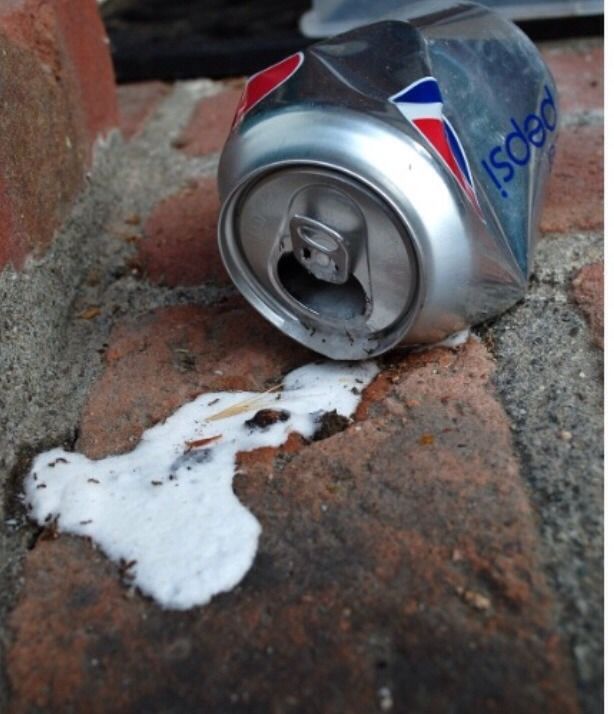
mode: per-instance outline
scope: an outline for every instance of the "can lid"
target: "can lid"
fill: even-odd
[[[293,164],[272,169],[245,182],[232,193],[223,206],[220,221],[220,249],[228,272],[245,297],[270,321],[290,336],[314,350],[335,359],[360,359],[383,352],[401,340],[411,325],[418,302],[419,267],[411,236],[394,208],[368,185],[335,169],[304,164]]]

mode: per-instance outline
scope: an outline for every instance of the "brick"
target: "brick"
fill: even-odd
[[[119,125],[125,139],[132,139],[139,135],[147,122],[155,112],[160,103],[169,93],[171,88],[168,84],[158,81],[150,81],[131,84],[121,85],[117,88],[119,110]]]
[[[54,230],[60,225],[82,185],[86,152],[79,136],[79,130],[69,109],[64,87],[47,74],[32,54],[10,43],[0,33],[0,84],[3,96],[10,107],[9,111],[0,111],[0,214],[3,219],[0,224],[0,269],[9,263],[20,269],[28,254],[40,255],[51,242]]]
[[[100,18],[95,0],[82,0],[77,13],[71,0],[14,0],[0,9],[0,32],[23,49],[36,56],[43,67],[68,89],[72,103],[72,111],[78,114],[88,141],[93,142],[98,135],[117,125],[117,106],[113,71],[107,38]]]
[[[604,266],[603,261],[586,265],[576,273],[572,281],[572,297],[576,301],[587,318],[592,334],[594,343],[603,350],[604,346]]]
[[[117,126],[118,117],[114,73],[107,39],[103,25],[99,15],[97,3],[93,0],[80,0],[78,13],[72,0],[54,0],[62,39],[62,48],[69,60],[68,66],[72,74],[76,96],[76,109],[83,117],[87,140],[91,146],[98,136]]]
[[[92,144],[97,137],[116,124],[115,90],[109,52],[94,0],[79,2],[79,12],[66,0],[15,0],[0,7],[0,51],[2,55],[0,82],[5,107],[0,116],[0,230],[0,270],[8,263],[19,269],[28,255],[41,255],[51,242],[55,231],[67,215],[83,183],[84,175],[91,161]]]
[[[221,151],[230,129],[242,90],[237,87],[232,87],[213,96],[202,99],[195,108],[187,126],[176,142],[176,146],[190,156],[199,156]]]
[[[546,199],[540,227],[543,232],[568,232],[574,230],[595,230],[603,228],[603,127],[589,124],[568,126],[562,129],[558,140],[553,172],[548,184]]]
[[[204,391],[227,389],[259,390],[279,381],[284,373],[308,359],[306,350],[282,335],[254,312],[242,299],[238,298],[213,307],[179,306],[160,309],[150,314],[129,320],[114,330],[106,356],[107,369],[89,396],[82,419],[79,447],[92,457],[99,457],[110,452],[118,452],[130,449],[144,429],[168,416],[181,405]]]
[[[377,711],[390,695],[396,712],[578,712],[567,652],[553,628],[553,599],[542,571],[533,512],[519,474],[507,419],[489,384],[494,365],[483,345],[473,341],[455,352],[439,349],[403,358],[387,357],[385,370],[368,391],[356,424],[330,438],[307,445],[299,442],[281,456],[272,448],[249,455],[235,481],[235,493],[260,519],[263,530],[256,562],[241,586],[188,613],[165,612],[119,585],[117,570],[83,540],[66,537],[40,539],[27,556],[20,599],[9,620],[14,636],[7,655],[13,714],[32,711],[109,711],[105,693],[113,691],[113,711]],[[291,348],[238,302],[209,308],[188,306],[165,309],[118,329],[112,339],[105,374],[96,386],[83,423],[82,444],[91,455],[101,455],[125,446],[130,430],[120,416],[155,412],[158,419],[196,390],[234,386],[261,387],[308,356],[299,348]],[[194,372],[172,357],[176,346],[194,356]]]
[[[51,70],[56,76],[61,72],[62,62],[57,34],[57,20],[55,3],[47,1],[39,2],[35,0],[13,0],[0,6],[0,26],[2,34],[18,46],[36,55],[40,62]]]
[[[217,245],[217,226],[219,203],[215,178],[209,178],[198,181],[174,195],[163,200],[155,207],[145,223],[143,240],[139,244],[137,261],[150,281],[170,286],[185,285],[196,285],[207,282],[226,285],[230,282],[220,257]]]
[[[575,115],[587,112],[603,110],[604,98],[604,56],[603,45],[584,47],[542,47],[542,54],[553,75],[558,89],[561,109],[563,114],[570,115]]]

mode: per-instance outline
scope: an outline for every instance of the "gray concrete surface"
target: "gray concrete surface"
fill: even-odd
[[[603,238],[599,235],[579,235],[567,237],[551,237],[538,244],[536,269],[529,292],[523,301],[490,325],[479,330],[483,336],[492,335],[497,363],[496,386],[511,421],[520,462],[541,526],[543,554],[552,584],[558,596],[560,627],[572,650],[584,711],[596,713],[603,710],[601,686],[603,671],[603,352],[593,345],[583,316],[569,298],[570,279],[577,269],[603,256]]]

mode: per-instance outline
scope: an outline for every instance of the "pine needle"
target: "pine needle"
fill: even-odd
[[[259,402],[271,393],[280,389],[282,385],[278,384],[268,389],[264,392],[256,396],[238,403],[218,412],[212,416],[208,417],[206,421],[216,421],[238,415],[239,414],[249,412],[258,406]]]
[[[222,438],[222,434],[217,435],[203,438],[185,442],[186,450],[187,451],[194,449],[199,448],[214,442]]]

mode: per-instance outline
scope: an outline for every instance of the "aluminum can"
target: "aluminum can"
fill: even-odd
[[[559,112],[554,81],[534,45],[514,24],[480,5],[416,1],[411,18],[383,20],[318,43],[251,77],[246,86],[219,163],[218,186],[222,202],[218,243],[225,266],[238,289],[261,314],[290,337],[320,353],[335,359],[361,359],[382,353],[399,344],[431,343],[504,311],[524,295],[530,274],[545,184],[553,159]]]

